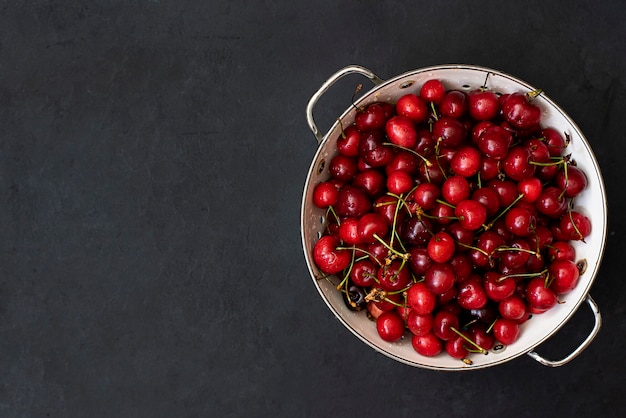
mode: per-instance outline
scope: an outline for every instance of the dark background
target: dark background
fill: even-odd
[[[626,34],[624,2],[581,2],[393,1],[316,1],[303,7],[289,1],[32,1],[0,1],[0,417],[15,417],[412,416],[548,416],[609,417],[623,414],[626,283],[623,276],[624,191]],[[317,145],[303,113],[308,99],[333,72],[349,64],[365,65],[384,79],[424,66],[445,63],[477,64],[506,71],[540,87],[579,123],[603,169],[609,204],[608,244],[601,269],[591,291],[605,319],[602,330],[592,345],[568,365],[552,370],[525,356],[491,369],[460,373],[437,372],[401,365],[366,347],[336,321],[320,299],[309,276],[300,243],[299,212],[305,178]],[[554,360],[570,352],[589,332],[592,314],[583,306],[561,332],[537,350]],[[348,95],[362,79],[351,75],[329,92],[316,107],[316,117],[323,132],[348,105]]]

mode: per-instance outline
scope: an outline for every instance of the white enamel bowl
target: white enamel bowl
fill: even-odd
[[[567,151],[588,177],[588,187],[575,201],[577,209],[589,217],[592,223],[592,232],[585,242],[574,242],[578,260],[585,259],[589,265],[574,290],[561,299],[561,303],[545,313],[535,316],[522,325],[520,338],[514,343],[500,350],[493,350],[486,355],[475,354],[471,356],[473,364],[469,365],[443,354],[436,357],[425,357],[415,352],[408,337],[393,343],[384,342],[378,335],[374,323],[367,318],[365,312],[354,312],[347,308],[339,291],[326,280],[319,280],[320,273],[314,263],[312,254],[314,245],[324,229],[325,211],[317,208],[312,203],[313,186],[329,177],[325,165],[336,153],[336,141],[340,134],[341,127],[338,120],[325,135],[320,134],[313,117],[313,110],[318,100],[335,82],[349,74],[359,74],[371,80],[373,88],[362,96],[354,105],[361,107],[375,101],[386,101],[393,102],[406,93],[418,93],[420,86],[427,80],[433,78],[441,80],[447,89],[469,90],[482,86],[487,78],[486,87],[498,93],[527,92],[536,88],[512,76],[492,69],[467,65],[442,65],[411,71],[384,81],[369,70],[359,66],[348,66],[338,71],[329,78],[309,100],[306,110],[307,121],[319,144],[305,182],[301,208],[301,231],[304,253],[313,283],[323,300],[334,315],[349,330],[362,341],[384,355],[408,365],[430,369],[455,371],[485,368],[506,362],[526,354],[545,365],[555,367],[568,363],[590,344],[597,334],[601,325],[601,317],[597,306],[589,295],[589,291],[598,272],[605,246],[607,223],[607,211],[606,196],[601,172],[589,143],[572,119],[543,92],[534,102],[542,108],[542,125],[553,127],[571,137]],[[543,358],[534,350],[560,329],[574,314],[583,302],[587,303],[594,317],[594,325],[588,337],[568,356],[556,361]],[[352,105],[340,117],[345,127],[353,122],[356,110]]]

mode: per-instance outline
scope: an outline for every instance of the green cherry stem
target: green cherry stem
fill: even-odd
[[[458,330],[454,327],[450,327],[451,330],[461,337],[472,346],[480,353],[483,354],[487,354],[487,350],[481,347],[464,334]]]

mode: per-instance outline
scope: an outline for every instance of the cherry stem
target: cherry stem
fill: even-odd
[[[450,329],[458,335],[460,336],[467,342],[478,350],[478,352],[483,354],[487,354],[487,350],[485,350],[464,334],[458,330],[454,327],[450,327]]]
[[[487,230],[493,227],[494,223],[513,207],[516,203],[524,197],[524,193],[520,193],[514,201],[510,204],[497,215],[484,229]]]
[[[341,136],[344,140],[346,137],[344,130],[343,124],[341,118],[339,118],[337,119],[340,127],[341,135]]]
[[[411,253],[401,253],[392,247],[386,242],[376,234],[374,234],[373,237],[382,244],[392,253],[401,258],[405,261],[409,258],[410,254]]]
[[[526,94],[526,95],[530,103],[532,101],[542,93],[544,91],[541,89],[536,89],[527,93]]]
[[[433,117],[436,122],[439,119],[436,108],[435,109],[435,104],[434,102],[430,102],[430,105],[433,113]]]
[[[505,275],[500,277],[495,281],[500,282],[508,278],[523,278],[538,277],[548,272],[548,269],[544,269],[544,270],[538,273],[521,273]]]
[[[562,191],[559,195],[559,199],[563,199],[564,196],[569,183],[568,168],[568,164],[563,164],[563,171],[565,180],[565,184]]]
[[[483,91],[487,90],[487,82],[489,77],[491,73],[489,72],[487,72],[483,85],[480,87],[481,91]]]
[[[335,218],[336,221],[338,225],[341,225],[341,222],[339,217],[332,206],[329,206],[327,210],[327,215],[325,216],[328,216],[328,214],[332,214]]]
[[[419,157],[424,163],[427,167],[428,167],[432,166],[432,162],[431,162],[425,157],[416,151],[410,148],[405,147],[391,142],[384,142],[383,145],[398,148],[411,153]]]
[[[363,86],[362,84],[358,84],[352,96],[351,101],[353,106],[357,111],[361,111],[363,110],[362,108],[358,108],[354,102],[355,102],[355,98],[358,93],[362,88]]]

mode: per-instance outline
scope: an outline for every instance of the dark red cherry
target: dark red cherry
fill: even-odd
[[[425,101],[420,97],[414,94],[406,94],[398,99],[396,106],[396,110],[397,114],[408,118],[415,123],[419,123],[424,121],[428,118],[429,110]]]

